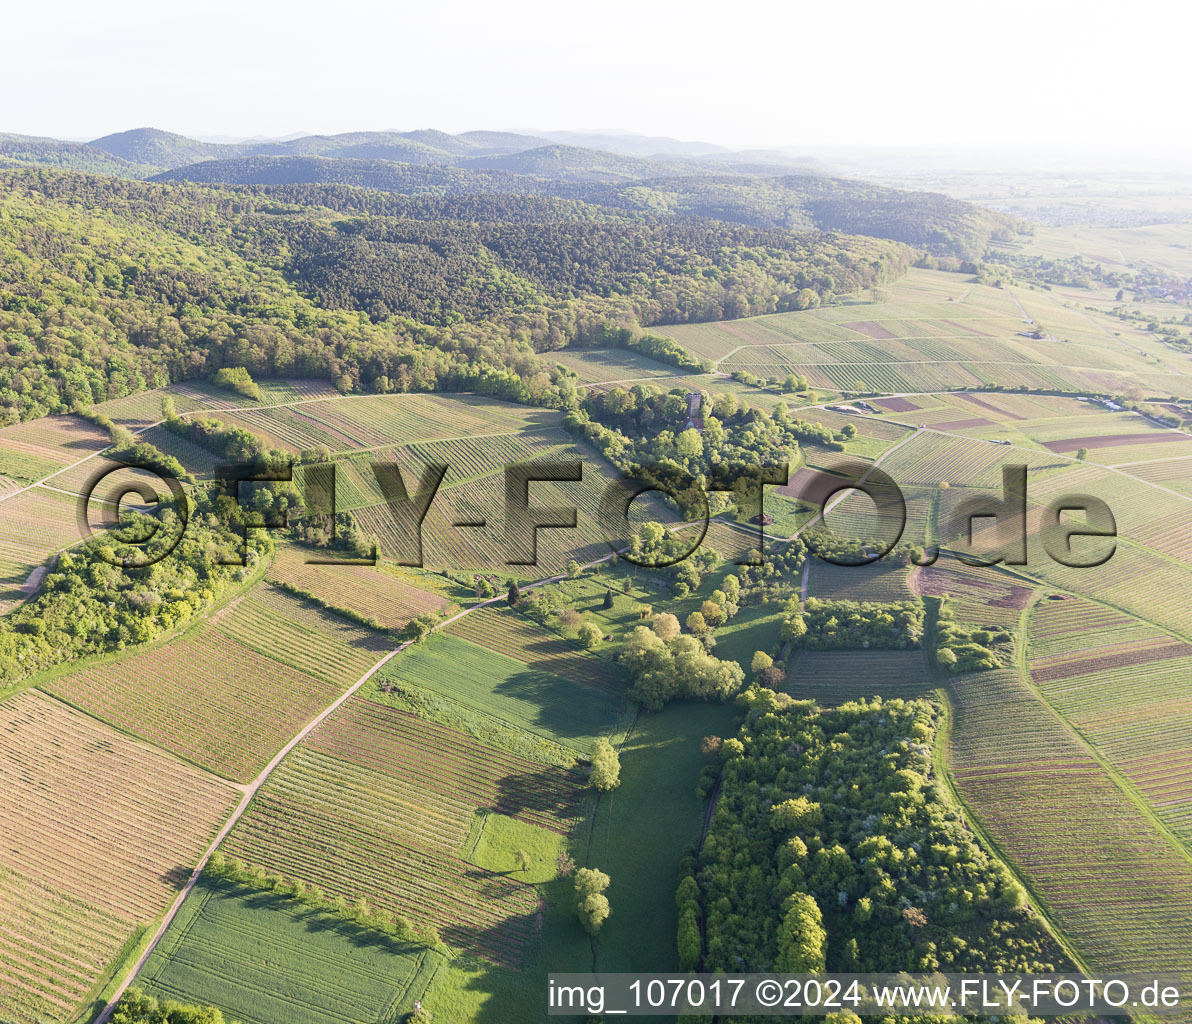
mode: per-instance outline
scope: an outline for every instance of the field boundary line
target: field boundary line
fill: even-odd
[[[270,775],[296,746],[361,689],[379,670],[400,653],[413,645],[414,641],[407,641],[400,644],[381,658],[329,706],[322,711],[285,744],[252,782],[244,785],[231,784],[242,792],[241,800],[225,821],[197,863],[185,885],[167,910],[152,938],[99,1015],[94,1020],[94,1024],[108,1024],[117,1004],[154,952],[188,896],[193,890],[212,855],[238,822]],[[477,610],[506,600],[506,596],[499,595],[467,607],[437,623],[432,631],[436,631]],[[565,579],[568,575],[564,572],[528,584],[520,588],[523,592]],[[612,558],[610,554],[584,564],[581,568],[587,570]]]

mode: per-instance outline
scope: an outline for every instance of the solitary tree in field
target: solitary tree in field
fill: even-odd
[[[1088,453],[1088,449],[1085,447],[1081,447],[1077,452],[1075,457],[1079,460],[1083,460],[1087,459]]]
[[[567,608],[559,613],[559,621],[560,625],[569,630],[577,630],[582,623],[582,618],[579,612],[573,608]]]
[[[603,893],[610,883],[609,875],[594,869],[582,868],[575,872],[576,912],[585,928],[590,934],[595,935],[610,914],[609,902]]]
[[[576,869],[576,865],[574,859],[565,851],[559,853],[556,859],[556,869],[557,877],[562,878],[569,877]]]
[[[602,606],[604,610],[611,610],[614,606],[614,601],[611,589],[606,589],[606,593],[603,602]]]
[[[590,774],[590,782],[598,791],[605,792],[617,787],[620,780],[620,764],[618,752],[607,739],[602,738],[597,741],[592,759],[592,766]]]
[[[591,622],[584,622],[579,626],[577,634],[578,639],[582,647],[589,650],[595,648],[599,642],[603,639],[603,633],[599,626]]]
[[[412,643],[420,643],[433,631],[438,622],[438,618],[432,613],[422,613],[407,623],[402,632],[403,638]]]
[[[507,603],[510,607],[515,606],[521,601],[521,594],[520,589],[516,581],[510,581],[507,597]]]
[[[529,869],[531,861],[529,853],[525,850],[519,849],[516,853],[516,857],[519,869],[523,873]]]

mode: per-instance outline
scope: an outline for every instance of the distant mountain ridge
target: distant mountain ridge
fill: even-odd
[[[0,134],[0,165],[29,164],[160,182],[190,181],[211,185],[270,186],[347,186],[417,197],[526,196],[579,201],[631,219],[714,220],[760,229],[837,231],[899,241],[942,255],[973,258],[982,254],[990,238],[1011,238],[1022,224],[1014,218],[934,193],[907,191],[829,176],[774,151],[735,152],[706,144],[615,133],[549,132],[546,138],[513,132],[470,131],[455,135],[436,130],[359,132],[231,143],[205,142],[153,128],[138,128],[82,143]],[[592,148],[571,143],[592,142],[611,148]],[[637,155],[632,151],[660,150],[666,154]]]

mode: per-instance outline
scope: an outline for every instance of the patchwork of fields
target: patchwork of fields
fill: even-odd
[[[814,409],[796,415],[862,431],[846,454],[880,463],[907,494],[906,541],[929,542],[959,500],[1000,491],[1003,465],[1030,467],[1030,563],[1020,574],[965,565],[947,553],[933,566],[811,567],[810,594],[859,601],[946,596],[960,621],[1009,629],[1028,622],[1024,666],[952,678],[948,764],[965,805],[1081,959],[1099,971],[1192,971],[1192,711],[1191,572],[1192,436],[1068,397],[943,390],[998,385],[1192,395],[1192,377],[1113,337],[1101,323],[1043,293],[976,285],[965,276],[913,270],[885,300],[665,330],[725,373],[805,374],[815,389],[905,392],[871,400],[879,415]],[[361,899],[436,929],[463,959],[369,935],[322,912],[207,878],[186,902],[138,980],[155,994],[218,1005],[245,1024],[387,1022],[435,992],[436,979],[547,963],[553,855],[575,839],[613,874],[616,912],[598,952],[602,969],[642,968],[626,951],[648,948],[659,970],[674,960],[670,890],[674,863],[697,833],[704,807],[692,798],[699,736],[734,728],[736,709],[693,705],[636,720],[625,741],[625,786],[594,815],[582,765],[598,738],[625,734],[627,677],[614,658],[638,600],[671,609],[663,579],[622,569],[558,585],[576,607],[615,636],[592,652],[502,604],[471,612],[401,654],[291,751],[263,785],[221,848],[350,904]],[[283,545],[262,581],[179,636],[52,675],[0,704],[0,803],[7,823],[0,861],[0,1019],[18,1024],[69,1020],[166,905],[241,795],[274,754],[394,647],[393,638],[285,591],[283,583],[393,631],[449,600],[385,568],[308,565],[306,550]],[[260,403],[199,382],[117,399],[98,407],[204,477],[219,459],[158,426],[165,393],[183,415],[215,416],[291,453],[323,445],[333,454],[338,503],[391,559],[411,542],[394,520],[369,463],[397,461],[408,484],[433,462],[450,467],[423,525],[425,565],[508,572],[505,524],[503,467],[515,461],[581,459],[582,482],[532,484],[532,505],[578,506],[578,530],[540,532],[537,576],[608,552],[595,519],[610,469],[562,430],[560,413],[462,395],[343,396],[325,382],[262,381]],[[0,613],[22,597],[30,571],[79,535],[72,492],[103,466],[107,432],[66,415],[0,429]],[[915,697],[941,686],[926,650],[792,653],[784,690],[828,704],[866,696]],[[1061,566],[1043,554],[1037,534],[1041,505],[1068,493],[1093,493],[1111,504],[1120,530],[1113,559],[1091,570]],[[574,350],[550,356],[597,390],[634,382],[732,392],[763,408],[789,398],[714,375],[687,375],[626,350]],[[808,445],[808,461],[775,496],[773,536],[793,534],[821,506],[835,453]],[[781,611],[750,605],[718,632],[717,655],[747,663],[754,650],[778,650]],[[868,499],[853,494],[828,515],[838,532],[875,537],[881,526]],[[756,533],[716,521],[704,541],[732,563],[756,545]],[[675,523],[663,505],[643,499],[637,516]],[[659,798],[668,808],[630,835],[621,820],[646,819]],[[623,574],[628,585],[606,611],[602,599]],[[525,848],[535,864],[519,868],[513,852]]]
[[[711,324],[691,324],[665,328],[666,334],[727,372],[738,369],[772,379],[796,372],[806,376],[812,387],[883,392],[927,392],[958,387],[1018,386],[1076,392],[1115,393],[1140,385],[1183,396],[1192,395],[1192,377],[1156,371],[1155,364],[1115,339],[1086,317],[1020,289],[999,289],[973,283],[969,276],[915,270],[889,287],[889,301],[821,308]],[[1041,324],[1045,337],[1030,336]],[[1025,317],[1016,299],[1027,309]]]
[[[569,833],[581,813],[581,778],[573,773],[505,755],[453,730],[356,698],[319,728],[275,772],[227,841],[227,851],[352,902],[359,898],[439,929],[446,942],[504,964],[518,964],[534,931],[539,899],[534,888],[511,875],[472,867],[460,857],[477,810],[494,811],[549,831]]]
[[[1192,971],[1192,952],[1186,939],[1192,923],[1192,863],[1152,823],[1038,695],[1012,669],[961,676],[951,688],[954,711],[949,756],[958,789],[998,848],[1012,861],[1039,901],[1084,961],[1095,971]]]
[[[919,567],[912,575],[910,585],[916,593],[924,596],[947,597],[959,620],[964,623],[1006,627],[1017,626],[1022,611],[1029,603],[1034,588],[995,567],[969,566],[953,555],[943,555],[934,565]]]

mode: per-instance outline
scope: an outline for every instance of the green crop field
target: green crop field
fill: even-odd
[[[560,638],[515,611],[496,606],[471,613],[447,627],[446,632],[525,664],[531,669],[550,673],[618,697],[625,689],[622,669],[614,663],[584,651],[573,641]]]
[[[602,798],[594,820],[590,849],[591,863],[614,879],[607,893],[612,911],[596,953],[597,971],[635,971],[644,962],[661,972],[678,968],[675,938],[678,916],[674,897],[676,865],[687,849],[700,838],[708,805],[696,795],[695,786],[701,767],[710,761],[699,749],[704,736],[730,737],[740,724],[740,712],[732,706],[688,705],[669,707],[656,714],[640,716],[621,747],[622,782],[616,791]]]
[[[596,738],[609,734],[617,726],[623,698],[582,685],[454,636],[437,636],[401,654],[380,671],[381,680],[407,684],[440,696],[471,711],[524,730],[582,754],[588,751]]]
[[[289,1024],[297,1019],[314,1024],[358,1024],[362,1021],[395,1021],[424,995],[444,957],[423,947],[405,946],[273,893],[257,892],[217,879],[202,880],[138,977],[141,988],[158,997],[214,1005],[240,1024]]]

